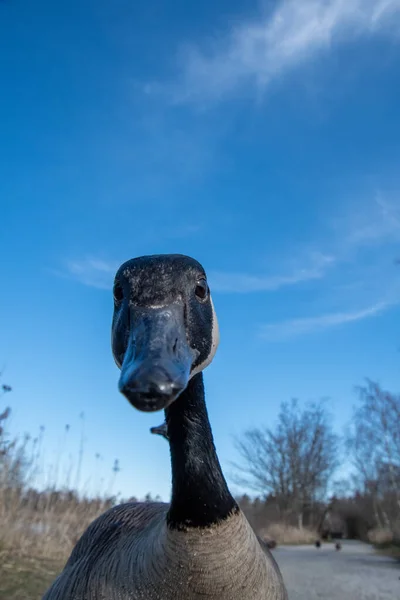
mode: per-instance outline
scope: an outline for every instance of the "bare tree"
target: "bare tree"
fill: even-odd
[[[246,431],[241,437],[236,439],[236,446],[242,459],[242,464],[235,466],[239,474],[236,478],[237,482],[255,490],[265,496],[271,494],[275,497],[280,509],[280,518],[286,520],[295,514],[298,520],[298,524],[302,527],[304,511],[326,496],[328,485],[338,463],[338,438],[333,432],[329,413],[323,401],[310,403],[301,409],[297,400],[282,403],[276,428],[256,428]]]
[[[354,409],[352,421],[347,440],[347,446],[352,456],[359,484],[372,498],[376,523],[380,526],[386,526],[395,529],[400,527],[400,396],[384,390],[375,382],[367,380],[366,385],[357,387],[359,402]]]

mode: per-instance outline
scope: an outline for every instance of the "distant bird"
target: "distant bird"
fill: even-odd
[[[335,545],[335,547],[336,551],[340,551],[342,547],[340,542],[337,542]]]
[[[170,505],[159,502],[127,503],[111,508],[91,524],[75,546],[63,571],[45,595],[43,600],[226,600],[289,600],[278,565],[269,550],[261,547],[256,535],[229,490],[218,460],[206,407],[202,372],[211,362],[216,352],[219,338],[217,321],[205,273],[201,265],[193,259],[182,255],[157,255],[130,260],[119,268],[114,283],[114,314],[112,328],[112,346],[114,358],[121,371],[119,389],[136,409],[145,412],[165,411],[172,469],[172,496]],[[132,453],[135,460],[140,461],[140,448]],[[247,407],[247,399],[243,398],[243,408]]]
[[[275,548],[276,548],[277,544],[275,540],[262,538],[261,537],[257,535],[257,539],[258,539],[260,545],[264,551],[265,552],[269,555],[271,550]]]
[[[321,548],[321,542],[320,540],[316,540],[315,543],[316,548],[319,548],[317,549]]]

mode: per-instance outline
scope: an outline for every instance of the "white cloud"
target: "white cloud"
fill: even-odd
[[[256,20],[240,24],[229,33],[214,40],[208,48],[201,49],[192,45],[182,50],[181,71],[179,79],[169,90],[176,102],[203,102],[219,100],[245,85],[253,85],[262,90],[275,78],[337,44],[365,36],[388,34],[398,35],[400,20],[400,0],[281,0],[273,12]],[[145,93],[154,93],[158,88],[157,84],[146,84]]]
[[[355,311],[334,313],[313,317],[293,319],[261,326],[260,334],[264,339],[271,340],[287,339],[301,335],[325,330],[353,322],[359,321],[379,315],[394,304],[387,301],[383,301],[361,310]]]
[[[208,276],[213,291],[221,292],[248,293],[260,291],[273,291],[285,286],[295,285],[310,280],[322,278],[325,274],[326,270],[333,265],[335,261],[334,257],[315,252],[310,257],[308,266],[296,269],[291,274],[266,276],[260,275],[251,275],[243,273],[211,271]],[[110,289],[113,283],[113,279],[119,265],[118,261],[106,261],[94,258],[85,258],[81,260],[66,261],[66,270],[63,275],[74,279],[87,286],[102,289]]]
[[[353,247],[357,249],[372,245],[387,244],[391,242],[400,240],[400,204],[398,200],[391,202],[380,193],[378,193],[372,207],[366,206],[364,202],[351,218],[347,217],[347,231],[342,232],[342,242],[348,247]],[[343,231],[343,222],[340,227]]]
[[[87,286],[102,289],[111,289],[113,284],[114,276],[119,266],[119,262],[110,261],[106,261],[94,258],[84,258],[86,259],[71,261],[67,261],[66,266],[66,272],[64,274],[74,279]]]
[[[370,248],[379,249],[374,255],[383,278],[388,276],[387,270],[393,267],[394,255],[390,261],[382,250],[388,247],[390,252],[390,242],[400,241],[400,204],[397,198],[391,201],[379,193],[373,200],[368,202],[363,197],[363,202],[358,205],[354,202],[343,218],[333,220],[331,224],[334,231],[329,240],[325,237],[321,247],[326,249],[309,253],[299,253],[299,249],[290,250],[295,255],[303,254],[296,262],[302,264],[284,272],[282,265],[277,265],[282,272],[273,275],[212,271],[208,274],[213,291],[229,293],[247,293],[272,291],[314,280],[321,280],[335,271],[344,286],[354,285],[359,276],[365,277],[366,272],[373,272],[377,287],[381,293],[382,279],[376,278],[376,265],[364,266],[362,252]],[[318,240],[314,240],[315,247]],[[343,274],[339,273],[343,267]]]
[[[284,288],[294,288],[302,283],[314,282],[315,291],[320,299],[325,298],[329,302],[332,295],[345,307],[357,305],[361,301],[380,307],[380,300],[396,281],[398,270],[393,265],[396,255],[391,242],[400,240],[400,203],[394,199],[390,202],[384,195],[377,195],[374,202],[365,202],[356,209],[354,204],[344,217],[335,221],[333,236],[323,235],[324,242],[319,245],[324,251],[301,251],[297,248],[290,248],[291,264],[286,266],[280,261],[276,265],[276,272],[244,272],[209,270],[208,275],[212,292],[241,294],[274,291]],[[87,286],[103,289],[111,289],[115,273],[120,263],[91,257],[67,261],[64,272],[56,274],[72,278]],[[265,335],[274,336],[276,332],[294,331],[298,333],[331,326],[360,318],[365,312],[348,312],[346,307],[341,313],[307,319],[291,319],[280,324],[267,325],[263,330]],[[180,232],[174,231],[174,237],[198,231],[189,226]],[[324,280],[329,276],[329,294]],[[318,240],[314,239],[313,246],[317,246]]]
[[[213,291],[221,292],[246,293],[277,290],[283,287],[292,286],[304,282],[321,278],[325,276],[327,269],[331,267],[335,262],[335,257],[319,253],[314,253],[311,258],[310,264],[302,268],[295,269],[292,273],[273,275],[252,275],[243,273],[212,271],[209,274],[210,285]]]
[[[400,239],[400,204],[396,196],[390,200],[379,192],[373,202],[362,201],[357,207],[354,201],[343,218],[334,221],[334,234],[330,244],[336,269],[329,281],[329,288],[319,285],[319,294],[324,290],[325,299],[328,303],[333,295],[345,308],[341,311],[302,318],[292,318],[275,323],[260,325],[260,334],[262,338],[270,340],[282,340],[328,329],[378,316],[400,302],[400,287],[398,279],[399,274],[393,263],[395,259],[393,242],[398,243]],[[349,306],[359,305],[367,303],[367,307],[360,310],[348,310]]]

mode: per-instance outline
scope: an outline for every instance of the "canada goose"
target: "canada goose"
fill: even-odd
[[[335,547],[336,551],[340,551],[342,547],[340,542],[337,542],[335,545]]]
[[[274,549],[277,547],[277,543],[274,539],[268,538],[262,538],[259,536],[257,536],[262,546],[267,548],[270,550]]]
[[[158,255],[133,259],[122,265],[116,275],[114,286],[114,312],[112,328],[112,347],[115,360],[121,370],[119,389],[136,409],[149,412],[164,409],[168,431],[172,470],[172,503],[129,503],[111,508],[91,524],[75,546],[62,573],[44,596],[45,600],[287,600],[287,594],[279,568],[270,552],[262,549],[255,534],[229,491],[217,457],[205,402],[202,371],[213,360],[219,341],[218,326],[204,270],[194,259],[181,255]]]
[[[316,540],[315,544],[316,548],[320,548],[321,546],[321,544],[320,540]]]
[[[150,428],[150,432],[153,434],[159,435],[163,437],[167,440],[169,439],[168,436],[168,431],[166,422],[164,422],[164,423],[158,426],[152,427]]]

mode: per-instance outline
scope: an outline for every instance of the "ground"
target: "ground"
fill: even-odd
[[[337,552],[333,544],[329,543],[323,544],[319,550],[315,546],[279,547],[273,552],[282,571],[289,594],[289,600],[393,600],[400,599],[400,563],[391,558],[377,554],[371,546],[359,542],[343,541],[341,550]]]
[[[0,600],[41,600],[44,592],[62,568],[62,565],[46,560],[35,560],[29,557],[17,556],[8,553],[0,552]]]
[[[341,552],[336,552],[333,544],[323,544],[319,550],[312,546],[291,546],[279,547],[273,552],[281,568],[289,593],[289,600],[393,600],[400,599],[400,563],[392,559],[375,553],[371,546],[357,542],[343,541]],[[0,600],[41,600],[43,594],[62,566],[55,563],[24,558],[14,558],[3,554],[0,558]]]

